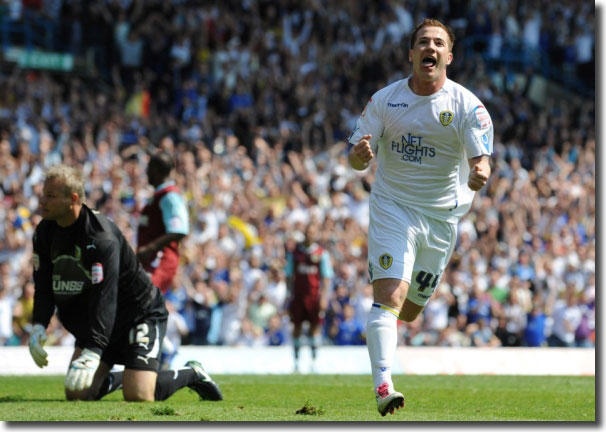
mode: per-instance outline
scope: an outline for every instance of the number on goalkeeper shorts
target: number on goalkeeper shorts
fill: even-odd
[[[132,344],[149,345],[149,338],[148,336],[149,332],[149,328],[147,324],[143,323],[138,325],[130,331],[129,336],[129,343]]]

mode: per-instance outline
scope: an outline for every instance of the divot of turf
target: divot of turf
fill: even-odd
[[[311,405],[309,401],[306,401],[304,406],[298,410],[297,410],[295,414],[308,415],[323,415],[324,411],[321,407],[317,408]]]
[[[174,409],[170,407],[166,406],[162,407],[157,407],[151,408],[151,410],[152,414],[160,416],[161,415],[178,415]]]

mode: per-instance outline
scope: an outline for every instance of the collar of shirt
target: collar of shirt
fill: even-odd
[[[161,191],[162,190],[170,186],[175,185],[175,181],[173,180],[169,180],[159,185],[155,190],[155,192]]]

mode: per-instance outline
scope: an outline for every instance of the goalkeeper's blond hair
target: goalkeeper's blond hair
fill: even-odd
[[[76,193],[79,198],[79,203],[83,203],[85,197],[84,180],[81,171],[66,165],[55,165],[48,169],[45,176],[45,181],[50,180],[58,180],[63,184],[66,195],[70,195],[72,193]]]

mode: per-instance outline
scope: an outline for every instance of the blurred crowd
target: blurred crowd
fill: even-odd
[[[335,272],[330,299],[323,321],[323,343],[339,345],[364,344],[364,329],[372,298],[366,259],[369,193],[375,171],[356,172],[348,166],[346,140],[370,95],[386,84],[408,76],[407,42],[414,25],[427,15],[453,26],[457,39],[448,76],[472,90],[483,101],[492,116],[495,132],[492,178],[478,195],[469,214],[460,223],[455,254],[424,314],[413,322],[398,325],[402,342],[412,346],[595,346],[595,96],[570,98],[548,95],[541,105],[530,96],[533,79],[538,76],[593,84],[595,5],[580,1],[374,1],[370,2],[229,0],[218,2],[186,2],[178,0],[97,0],[89,1],[6,1],[4,13],[17,23],[32,12],[54,23],[54,42],[77,54],[93,48],[96,70],[94,77],[27,70],[3,65],[0,77],[0,328],[0,346],[27,343],[33,304],[31,235],[40,219],[37,209],[45,169],[60,162],[81,168],[86,176],[87,203],[112,217],[135,248],[139,213],[153,192],[144,175],[150,151],[159,147],[174,153],[177,163],[175,179],[186,198],[190,216],[190,235],[181,244],[182,265],[166,301],[170,312],[169,335],[175,343],[261,346],[289,344],[291,335],[287,313],[288,295],[284,274],[285,253],[301,240],[306,225],[317,222],[322,226],[320,243],[329,251]],[[73,344],[73,338],[55,321],[51,322],[50,344]],[[499,61],[506,53],[518,53],[515,62]]]

